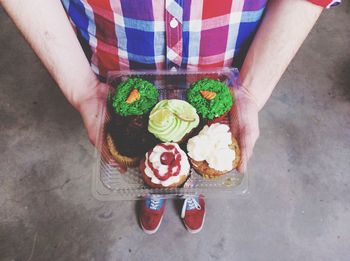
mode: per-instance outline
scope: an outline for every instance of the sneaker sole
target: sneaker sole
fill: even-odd
[[[143,227],[141,219],[139,219],[140,225],[142,229],[145,233],[149,235],[153,234],[157,232],[162,222],[163,216],[162,216],[159,223],[155,229],[153,230],[148,230]]]
[[[204,225],[205,221],[206,213],[204,213],[203,220],[201,227],[195,230],[190,229],[186,224],[187,223],[183,222],[186,228],[189,233],[194,234],[199,233],[202,229]]]

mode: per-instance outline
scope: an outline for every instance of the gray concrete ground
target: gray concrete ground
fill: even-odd
[[[90,185],[94,150],[88,141],[78,114],[72,109],[31,50],[2,10],[0,10],[1,43],[0,54],[0,152],[0,260],[194,260],[334,260],[350,260],[350,61],[350,3],[344,0],[343,5],[335,10],[325,11],[317,25],[288,69],[269,102],[260,114],[261,136],[250,164],[250,195],[247,199],[207,200],[207,218],[205,227],[200,234],[192,235],[186,232],[178,216],[178,211],[172,203],[168,204],[163,224],[157,234],[149,237],[139,229],[135,213],[135,202],[99,202],[91,196]]]

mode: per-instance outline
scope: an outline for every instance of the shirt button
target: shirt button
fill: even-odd
[[[176,28],[178,26],[178,22],[175,18],[172,18],[171,22],[170,20],[170,27],[172,28]]]

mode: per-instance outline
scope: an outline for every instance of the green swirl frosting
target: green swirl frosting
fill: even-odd
[[[213,119],[222,115],[226,112],[232,107],[234,100],[232,96],[228,87],[223,83],[219,81],[211,79],[205,78],[193,83],[187,92],[187,99],[190,104],[194,106],[199,114],[204,118],[209,119]],[[207,100],[201,95],[200,91],[208,91],[215,92],[216,94],[215,98],[211,100]]]
[[[177,142],[181,141],[183,137],[199,124],[199,117],[196,112],[195,108],[185,101],[174,99],[169,100],[163,100],[157,103],[155,107],[151,111],[149,120],[148,129],[150,132],[154,134],[157,138],[163,142]]]
[[[113,96],[111,97],[112,105],[116,113],[122,116],[137,115],[142,115],[147,112],[157,103],[159,94],[157,90],[154,85],[147,81],[137,77],[135,78],[130,78],[125,81],[121,82],[117,87]],[[130,104],[126,102],[126,101],[130,94],[135,88],[139,91],[140,98]]]

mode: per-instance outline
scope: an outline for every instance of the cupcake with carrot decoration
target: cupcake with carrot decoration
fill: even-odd
[[[219,81],[207,78],[205,78],[191,84],[191,85],[187,92],[187,100],[197,111],[200,116],[206,121],[210,123],[218,122],[225,117],[230,110],[234,103],[234,99],[227,85]]]
[[[140,78],[134,77],[120,83],[109,97],[109,111],[111,116],[111,120],[107,128],[107,145],[112,155],[116,160],[117,162],[130,167],[137,166],[140,160],[145,153],[157,143],[157,140],[147,131],[148,123],[149,113],[153,106],[157,103],[159,94],[157,90],[153,84]]]

